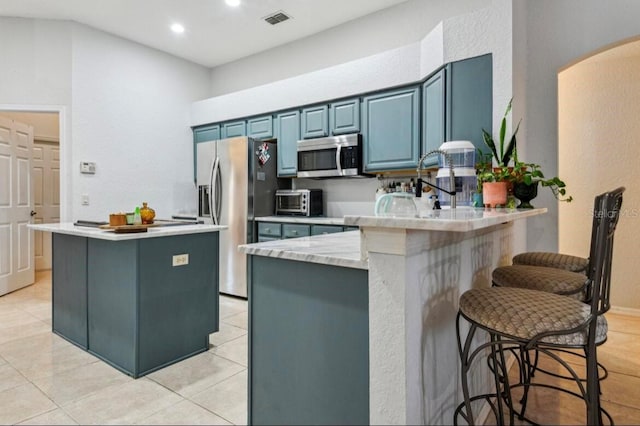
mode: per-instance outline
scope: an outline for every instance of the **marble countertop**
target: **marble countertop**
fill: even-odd
[[[150,227],[147,232],[125,234],[117,234],[112,231],[89,227],[76,226],[72,223],[52,223],[50,224],[29,224],[28,228],[39,231],[50,232],[76,236],[100,239],[114,241],[119,241],[140,239],[182,235],[200,233],[216,232],[227,229],[227,227],[201,224],[197,225],[180,225],[168,226]]]
[[[467,232],[546,213],[547,208],[531,209],[487,209],[463,207],[456,209],[431,210],[423,212],[420,217],[413,218],[409,217],[345,216],[344,224],[350,226],[386,228],[396,228],[421,230]]]
[[[269,222],[290,223],[309,224],[332,225],[344,225],[344,218],[340,217],[329,217],[307,216],[267,216],[265,217],[256,217],[255,220],[259,222]]]
[[[359,231],[347,232],[265,242],[239,246],[239,250],[251,255],[279,258],[321,264],[360,269],[368,269],[368,262],[361,259],[361,240]]]

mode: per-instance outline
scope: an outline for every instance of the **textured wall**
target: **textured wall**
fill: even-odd
[[[614,252],[612,304],[617,307],[640,309],[640,278],[637,273],[637,255],[640,251],[640,170],[638,166],[640,147],[637,140],[640,133],[640,79],[640,40],[597,55],[560,72],[558,82],[559,110],[559,172],[569,185],[575,201],[569,204],[562,203],[559,210],[560,251],[581,256],[588,256],[590,232],[592,219],[593,199],[595,195],[623,185],[628,189],[624,196],[623,213],[616,236]]]

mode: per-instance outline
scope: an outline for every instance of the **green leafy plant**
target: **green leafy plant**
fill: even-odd
[[[482,129],[484,142],[490,150],[499,167],[508,166],[512,156],[516,148],[516,135],[519,129],[520,121],[505,147],[505,142],[507,122],[507,117],[510,113],[512,108],[512,98],[509,102],[501,122],[499,138],[499,146],[496,145],[492,135],[484,129]]]
[[[546,178],[540,169],[540,165],[532,163],[524,163],[517,160],[517,155],[516,153],[514,166],[508,179],[515,183],[521,183],[527,185],[531,185],[539,183],[544,187],[548,187],[553,193],[555,198],[560,201],[569,202],[573,200],[573,196],[567,196],[566,187],[566,183],[556,176],[552,178]]]

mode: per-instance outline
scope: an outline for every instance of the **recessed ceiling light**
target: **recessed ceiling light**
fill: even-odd
[[[182,25],[178,23],[173,23],[170,28],[173,32],[179,34],[184,33],[185,29]]]
[[[225,0],[227,5],[234,7],[236,7],[240,5],[241,1],[242,0]]]

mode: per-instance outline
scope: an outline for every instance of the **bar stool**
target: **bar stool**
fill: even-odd
[[[525,419],[527,395],[531,387],[538,386],[555,389],[582,398],[586,404],[586,424],[602,424],[603,414],[613,423],[612,419],[600,405],[600,387],[598,377],[596,345],[606,339],[607,323],[604,314],[610,309],[609,297],[614,234],[619,217],[624,187],[619,189],[599,195],[595,198],[594,218],[595,226],[592,234],[588,271],[587,304],[573,298],[542,291],[522,288],[496,287],[469,290],[460,297],[458,314],[456,323],[458,346],[461,362],[461,378],[464,400],[454,411],[454,424],[461,416],[468,424],[476,424],[470,403],[479,400],[487,401],[499,424],[505,424],[504,408],[508,409],[510,425],[514,423],[515,410],[511,396],[511,388],[524,387],[524,393],[518,417]],[[555,386],[531,381],[530,367],[521,368],[519,383],[510,385],[504,351],[513,348],[526,355],[533,350],[544,353],[564,367],[577,384],[579,391],[575,392]],[[494,377],[495,392],[471,396],[467,376],[472,366],[481,366],[473,360],[488,353],[487,360]],[[582,348],[586,354],[586,386],[582,382],[573,368],[556,353],[555,349],[571,349]],[[462,317],[471,325],[463,343],[461,335],[461,321]],[[476,333],[484,329],[489,335],[490,339],[477,344]]]
[[[545,252],[524,252],[513,257],[512,262],[515,265],[522,265],[548,267],[565,270],[573,272],[585,273],[589,260],[581,257],[559,253]]]

